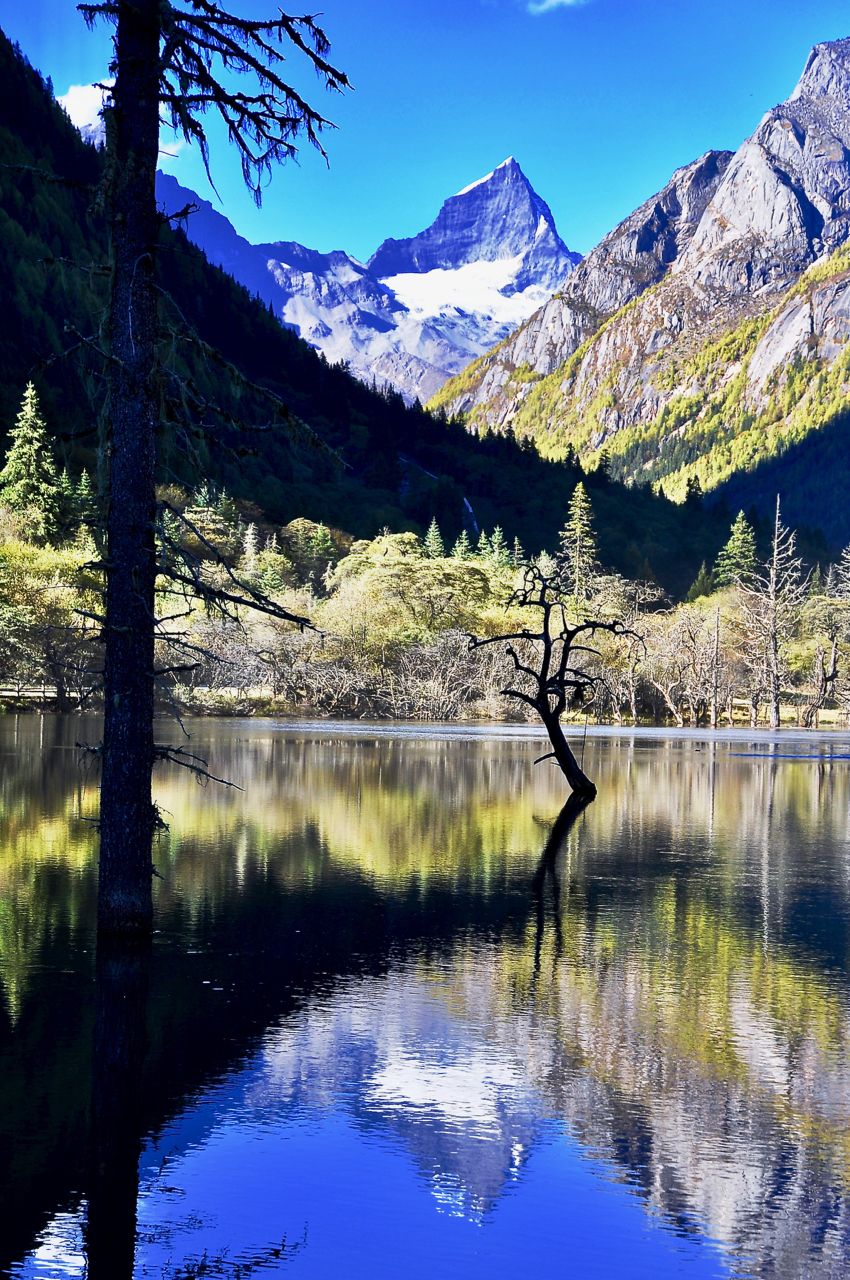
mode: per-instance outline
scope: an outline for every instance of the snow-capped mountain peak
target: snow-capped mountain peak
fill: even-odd
[[[325,254],[285,240],[250,246],[208,202],[181,188],[173,177],[158,174],[158,197],[168,210],[192,201],[201,207],[189,220],[188,235],[215,261],[272,306],[278,316],[332,361],[346,360],[354,373],[368,381],[390,382],[409,399],[427,400],[452,376],[509,334],[549,298],[581,258],[562,242],[548,206],[536,193],[513,156],[444,203],[434,222],[419,235],[403,240],[386,239],[365,266],[340,250]]]
[[[515,159],[510,157],[493,171],[445,201],[435,221],[424,231],[409,239],[384,241],[369,261],[369,268],[380,278],[411,272],[427,272],[436,268],[451,269],[476,261],[493,261],[534,254],[534,262],[524,263],[519,273],[554,291],[580,258],[579,254],[571,254],[557,232],[551,211],[534,190]]]

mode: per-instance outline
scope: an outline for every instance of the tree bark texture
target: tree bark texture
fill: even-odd
[[[158,76],[159,16],[157,0],[135,0],[120,7],[117,26],[117,78],[113,93],[110,213],[113,280],[110,316],[110,402],[109,406],[105,698],[100,824],[99,928],[105,931],[146,932],[152,925],[152,840],[155,816],[151,793],[151,776],[154,759],[153,700],[155,545],[155,455],[158,400],[154,383],[157,332],[155,280],[155,252],[158,229],[155,195],[159,124]]]

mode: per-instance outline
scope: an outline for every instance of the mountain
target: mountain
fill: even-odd
[[[433,516],[450,544],[465,526],[471,536],[500,524],[510,545],[516,536],[529,552],[555,548],[581,468],[547,459],[510,437],[475,438],[459,424],[405,404],[398,392],[376,392],[277,322],[257,293],[269,274],[263,258],[255,283],[241,286],[180,233],[163,228],[158,264],[163,330],[162,358],[172,371],[164,384],[161,481],[195,485],[210,479],[259,519],[258,508],[277,525],[301,516],[371,539],[383,528],[424,532]],[[102,409],[102,364],[96,350],[106,302],[108,247],[104,219],[92,205],[91,188],[102,178],[105,155],[83,142],[44,81],[0,31],[0,282],[6,304],[0,312],[0,458],[5,450],[27,381],[34,379],[59,464],[75,476],[98,465],[97,422]],[[625,574],[656,577],[674,596],[686,593],[704,558],[712,559],[728,535],[729,516],[671,502],[646,488],[631,490],[598,472],[587,476],[603,562]],[[215,352],[249,380],[276,394],[338,454],[344,466],[337,466],[327,454],[296,443],[269,422],[269,407],[228,371]],[[179,402],[184,390],[224,413],[210,412],[194,432],[180,426]],[[226,249],[241,271],[256,261],[254,248],[230,231]],[[227,231],[225,221],[207,205],[194,219],[210,218],[209,234]],[[228,423],[227,412],[265,429],[246,433]],[[53,172],[71,183],[44,181],[36,170]]]
[[[613,473],[631,483],[663,481],[666,492],[682,497],[691,476],[735,502],[768,508],[781,489],[787,518],[821,525],[836,541],[850,541],[850,510],[842,498],[850,479],[850,408],[847,392],[850,314],[850,39],[816,45],[790,98],[768,112],[736,153],[712,152],[674,174],[669,184],[609,234],[569,277],[563,289],[512,336],[444,387],[432,403],[466,415],[470,429],[512,430],[535,440],[542,451],[557,458],[571,445],[591,464],[605,451]]]
[[[515,329],[547,299],[581,259],[560,240],[550,209],[536,194],[515,159],[510,158],[491,173],[445,201],[433,225],[408,240],[386,240],[365,265],[339,250],[325,255],[288,240],[250,246],[210,204],[166,175],[158,175],[158,196],[169,212],[193,202],[200,210],[188,219],[188,235],[208,256],[271,306],[276,315],[332,362],[344,361],[362,381],[393,385],[409,401],[431,397],[445,381]]]

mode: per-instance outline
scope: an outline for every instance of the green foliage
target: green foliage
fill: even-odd
[[[593,524],[593,509],[583,483],[578,482],[569,505],[566,524],[561,534],[560,553],[563,558],[566,585],[576,604],[587,599],[590,593],[597,562],[597,547]]]
[[[742,509],[733,523],[729,539],[719,553],[715,564],[714,579],[718,586],[731,585],[738,582],[750,583],[757,568],[757,554],[755,534]]]
[[[92,525],[97,518],[97,498],[87,471],[83,469],[74,491],[74,512],[77,522],[83,525]]]
[[[445,557],[445,551],[443,541],[436,518],[432,518],[424,540],[424,548],[427,555],[432,559],[440,559]]]
[[[484,569],[473,561],[430,557],[415,534],[383,534],[374,540],[355,543],[330,580],[332,594],[316,614],[320,625],[374,653],[426,640],[450,628],[469,629],[490,597],[490,581]]]
[[[48,537],[56,534],[61,524],[63,496],[52,455],[45,424],[40,414],[38,400],[34,385],[30,381],[26,388],[22,406],[11,434],[11,443],[4,467],[0,474],[0,503],[24,517],[37,536]]]
[[[472,545],[465,529],[464,528],[452,548],[451,555],[452,558],[460,560],[467,560],[471,558],[473,553]]]
[[[711,595],[715,587],[714,576],[707,566],[705,561],[703,561],[698,575],[688,592],[686,598],[687,602],[693,602],[702,597]]]
[[[327,565],[336,559],[336,549],[332,538],[328,530],[323,524],[319,523],[311,538],[310,547],[310,552],[316,561]]]
[[[502,529],[498,524],[494,529],[490,539],[490,546],[489,557],[492,564],[497,568],[505,568],[511,564],[511,554]]]

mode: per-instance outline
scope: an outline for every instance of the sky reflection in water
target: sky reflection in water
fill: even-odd
[[[697,736],[589,734],[586,761],[601,790],[546,864],[540,858],[565,793],[555,771],[531,765],[540,745],[529,733],[474,734],[228,723],[197,725],[195,742],[244,793],[199,788],[187,777],[163,774],[157,791],[173,828],[157,852],[159,929],[150,966],[135,1275],[221,1275],[517,1276],[555,1265],[572,1276],[844,1276],[848,1268],[850,1065],[848,1058],[848,768],[845,739],[783,736],[772,749],[767,735],[728,735],[714,745]],[[93,812],[96,780],[79,771],[72,745],[80,724],[25,721],[0,726],[3,874],[0,967],[7,1021],[0,1034],[5,1092],[1,1138],[15,1153],[1,1175],[19,1201],[18,1234],[1,1261],[16,1276],[84,1275],[92,1005],[93,836],[81,819]],[[62,1080],[63,1103],[37,1109]]]

